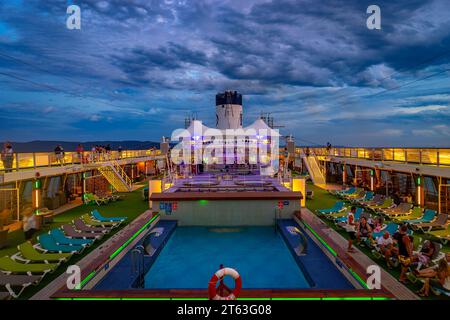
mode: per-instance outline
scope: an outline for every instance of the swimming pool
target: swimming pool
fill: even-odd
[[[172,235],[145,277],[145,288],[154,289],[206,289],[211,276],[218,270],[221,264],[236,269],[241,275],[243,288],[252,289],[276,288],[285,289],[295,288],[300,289],[310,288],[308,281],[289,250],[280,234],[272,227],[215,228],[201,227],[178,227]],[[229,277],[225,277],[225,283],[229,286],[234,287],[233,280]]]

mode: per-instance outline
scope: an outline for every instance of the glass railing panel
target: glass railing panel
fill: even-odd
[[[393,161],[394,159],[394,149],[389,148],[385,148],[384,150],[383,148],[383,160],[388,161]]]
[[[450,166],[450,149],[439,149],[439,164],[442,165],[446,165]]]
[[[381,161],[383,158],[383,149],[379,148],[375,149],[372,149],[372,154],[370,158],[376,161]]]
[[[49,166],[49,153],[35,153],[35,157],[36,167],[40,167]]]
[[[436,165],[438,161],[438,149],[422,149],[421,156],[421,163],[426,164],[432,164]]]
[[[17,156],[19,164],[19,169],[24,169],[33,168],[34,166],[33,153],[18,153]],[[14,165],[14,168],[16,168],[16,165]]]
[[[394,161],[400,161],[404,162],[406,160],[405,157],[405,153],[404,149],[399,148],[395,148],[393,152],[394,152]]]
[[[406,149],[407,157],[407,162],[416,163],[420,163],[420,149]]]
[[[357,157],[360,158],[364,158],[365,160],[366,156],[366,150],[364,149],[357,149]]]

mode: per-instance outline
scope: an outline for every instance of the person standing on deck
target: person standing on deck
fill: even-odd
[[[64,165],[64,155],[65,155],[63,147],[62,148],[61,144],[58,144],[56,148],[54,150],[55,156],[57,161],[61,166]]]
[[[7,142],[5,142],[4,147],[2,150],[1,155],[1,160],[2,160],[5,171],[5,173],[12,172],[13,161],[14,157],[14,152],[11,143]]]
[[[76,151],[77,152],[78,160],[79,161],[81,162],[79,163],[84,163],[84,160],[83,155],[84,149],[82,145],[83,144],[78,144]]]
[[[398,244],[398,257],[401,264],[401,272],[399,277],[399,281],[405,285],[407,280],[406,275],[408,268],[412,261],[413,255],[413,244],[410,237],[407,235],[408,228],[406,224],[403,224],[400,228],[398,232],[394,235],[396,240]]]
[[[31,212],[28,213],[23,216],[23,228],[25,236],[26,241],[27,240],[31,239],[33,235],[37,230],[37,224],[36,215]]]
[[[356,238],[356,226],[357,224],[355,220],[355,216],[354,215],[356,211],[356,207],[352,206],[350,211],[348,214],[346,224],[343,226],[348,233],[349,235],[348,243],[347,252],[352,253],[356,252],[355,251],[352,246],[353,242]]]

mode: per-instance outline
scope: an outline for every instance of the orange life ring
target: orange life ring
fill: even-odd
[[[229,268],[222,268],[215,273],[212,277],[209,282],[208,291],[209,299],[214,300],[235,300],[239,294],[242,286],[242,282],[241,278],[239,274],[235,269]],[[231,293],[227,296],[223,297],[218,293],[216,286],[217,282],[221,279],[227,275],[231,276],[235,281],[235,287]]]

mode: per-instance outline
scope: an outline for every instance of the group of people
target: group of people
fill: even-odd
[[[359,244],[364,238],[372,246],[377,248],[379,253],[383,256],[389,269],[394,268],[394,261],[398,261],[401,269],[399,281],[405,285],[408,281],[407,276],[408,270],[413,270],[416,276],[424,280],[424,287],[417,293],[422,296],[429,296],[430,286],[441,288],[448,291],[450,290],[450,274],[449,261],[450,255],[448,254],[435,266],[429,267],[431,261],[437,249],[432,241],[425,240],[419,252],[414,252],[414,246],[413,237],[408,234],[408,225],[404,224],[400,225],[397,231],[392,235],[387,231],[377,238],[373,239],[373,233],[382,231],[383,221],[381,217],[372,218],[367,215],[361,215],[358,221],[355,218],[356,207],[353,206],[347,216],[346,222],[341,225],[348,231],[349,237],[347,251],[354,254],[353,242],[356,240]]]

